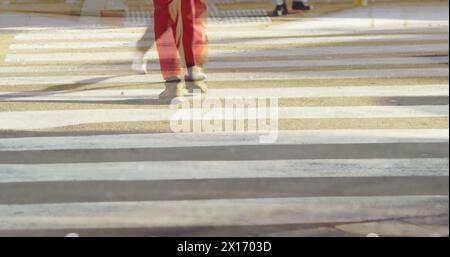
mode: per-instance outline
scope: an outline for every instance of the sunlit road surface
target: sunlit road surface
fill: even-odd
[[[0,15],[0,236],[62,236],[71,233],[87,236],[123,235],[128,236],[363,236],[374,233],[384,236],[448,236],[449,198],[448,107],[448,3],[427,1],[423,4],[386,4],[337,12],[323,17],[272,23],[269,19],[242,19],[238,22],[211,23],[210,30],[210,59],[208,65],[210,96],[219,98],[256,96],[279,98],[280,115],[278,140],[272,144],[261,144],[256,133],[172,133],[168,117],[159,117],[170,108],[156,99],[163,87],[154,50],[149,53],[149,75],[137,75],[130,70],[134,42],[141,36],[144,28],[122,21],[83,17],[79,19],[6,13]]]

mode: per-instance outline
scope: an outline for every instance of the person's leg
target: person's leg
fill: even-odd
[[[280,16],[288,14],[288,10],[287,5],[285,0],[273,0],[273,1],[276,6],[275,10],[273,12],[273,16]]]
[[[207,55],[207,50],[208,40],[206,31],[207,29],[207,21],[208,17],[206,0],[186,0],[182,2],[185,5],[183,9],[183,20],[184,28],[183,40],[185,55],[186,65],[187,67],[196,66],[203,66]]]
[[[147,28],[142,37],[137,41],[136,46],[136,50],[141,53],[145,54],[150,50],[153,45],[153,43],[151,43],[152,39],[153,32],[152,28],[148,27]]]
[[[180,44],[181,34],[180,28],[178,28],[179,22],[177,21],[180,17],[179,6],[180,1],[166,0],[154,0],[154,14],[155,24],[154,29],[157,49],[160,60],[161,72],[165,80],[171,80],[177,77],[180,78],[181,72],[178,48]]]
[[[141,74],[146,74],[147,72],[147,64],[144,58],[146,54],[151,48],[153,44],[151,40],[153,32],[153,30],[149,27],[148,26],[144,34],[141,38],[141,39],[137,41],[136,46],[135,55],[133,60],[132,69],[133,70]]]
[[[298,10],[307,11],[312,9],[312,5],[311,7],[308,3],[308,0],[293,0],[292,7],[293,10]]]
[[[181,1],[167,0],[154,0],[155,36],[158,53],[160,61],[161,71],[163,77],[166,81],[166,90],[160,94],[160,99],[168,99],[183,96],[184,87],[180,80],[182,76],[181,71],[179,53],[178,49],[181,44],[182,32],[180,18],[181,20]]]
[[[208,40],[206,35],[207,19],[208,18],[207,11],[207,5],[205,0],[184,0],[182,5],[183,15],[183,52],[188,74],[184,77],[188,81],[202,81],[206,79],[206,75],[202,71],[207,55]]]

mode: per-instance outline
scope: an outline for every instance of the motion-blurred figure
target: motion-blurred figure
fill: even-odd
[[[289,14],[289,11],[287,5],[286,0],[274,0],[276,7],[274,11],[273,12],[273,16],[281,16]],[[307,11],[312,9],[312,6],[308,5],[308,0],[293,0],[292,3],[292,9],[294,10],[298,10]]]
[[[136,43],[136,47],[135,54],[132,65],[132,70],[140,74],[147,74],[147,63],[145,59],[145,56],[148,51],[153,47],[153,42],[151,42],[147,41],[152,39],[153,30],[149,27],[148,27],[145,32],[141,39]]]

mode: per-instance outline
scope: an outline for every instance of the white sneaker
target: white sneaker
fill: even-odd
[[[147,64],[145,60],[142,56],[135,56],[135,57],[133,60],[132,67],[131,67],[133,71],[137,72],[139,74],[147,74],[148,72],[147,68]]]
[[[188,81],[203,81],[207,79],[207,76],[204,72],[203,74],[202,68],[201,68],[197,66],[195,66],[187,68],[187,73],[185,77],[185,80]]]

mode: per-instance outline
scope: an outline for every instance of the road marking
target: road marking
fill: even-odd
[[[114,163],[32,164],[0,164],[0,183],[22,182],[81,181],[139,181],[172,180],[219,179],[254,178],[283,178],[306,177],[379,177],[402,176],[449,176],[449,159],[393,159],[325,160],[241,161],[207,161],[203,162],[193,161],[165,162],[126,162]]]
[[[139,38],[126,40],[113,41],[78,42],[81,40],[79,39],[72,39],[68,42],[52,42],[30,43],[15,43],[10,46],[10,50],[46,50],[75,49],[109,48],[134,48],[136,44],[135,41],[139,40]],[[350,39],[354,39],[356,43],[384,41],[385,37],[377,37],[371,40],[370,38],[362,40],[357,37],[350,37],[322,38],[292,38],[270,39],[255,39],[241,40],[238,45],[246,45],[250,46],[255,45],[274,45],[272,46],[291,44],[312,44],[331,43],[336,44],[350,42],[354,42]],[[401,42],[415,39],[413,42],[419,41],[424,42],[428,41],[433,42],[437,40],[448,40],[448,36],[437,35],[433,35],[430,37],[423,37],[423,36],[411,38],[412,37],[399,36],[396,42]],[[223,40],[212,40],[208,42],[210,47],[218,47],[231,44]],[[140,43],[141,45],[151,47],[154,45],[154,41],[149,40]],[[398,37],[392,36],[388,37],[394,37],[393,40]]]
[[[448,196],[392,196],[388,197],[331,197],[295,198],[205,200],[185,201],[135,202],[94,203],[49,204],[23,205],[0,205],[0,230],[27,229],[100,228],[170,227],[205,226],[234,226],[289,224],[308,224],[367,221],[385,219],[392,219],[415,216],[420,217],[438,215],[448,215]]]
[[[257,145],[261,144],[259,138],[265,133],[257,133],[253,132],[241,133],[212,133],[196,134],[192,133],[180,134],[170,134],[166,133],[158,134],[110,135],[80,136],[52,137],[3,138],[0,142],[0,151],[15,151],[81,149],[118,149],[141,148],[156,148],[215,146],[250,145]],[[343,130],[316,130],[294,131],[279,131],[278,140],[272,144],[336,144],[375,143],[426,143],[449,142],[449,129],[349,129]]]
[[[107,28],[101,27],[92,29],[91,25],[84,28],[72,28],[68,29],[64,28],[44,27],[26,27],[20,28],[24,33],[16,34],[15,41],[24,41],[49,40],[48,36],[62,35],[63,39],[71,39],[70,36],[77,35],[109,34],[124,35],[130,35],[130,37],[140,36],[144,34],[146,27],[138,26],[132,26],[121,28]],[[255,29],[247,27],[237,31],[232,29],[225,30],[222,25],[220,30],[212,26],[208,32],[208,36],[214,38],[234,38],[245,39],[249,38],[286,37],[329,37],[348,36],[349,33],[342,31],[303,31],[299,32],[298,27],[290,29],[286,28],[281,29],[279,28]],[[424,29],[418,28],[409,28],[407,29],[390,29],[384,30],[380,29],[360,30],[358,32],[352,31],[351,35],[365,36],[382,35],[386,36],[403,34],[412,35],[449,34],[448,28],[428,28]],[[152,27],[149,31],[153,32]],[[150,36],[154,36],[152,32]]]
[[[267,57],[290,56],[308,56],[346,54],[367,54],[388,53],[417,52],[423,53],[430,52],[440,52],[444,51],[448,52],[449,48],[448,44],[428,44],[426,45],[385,46],[368,47],[364,46],[314,47],[290,48],[280,49],[211,49],[209,52],[210,57],[225,57],[229,58],[234,57]],[[5,61],[7,63],[40,62],[63,61],[67,63],[75,61],[102,61],[109,60],[114,61],[123,60],[130,61],[133,57],[132,51],[103,51],[105,50],[88,53],[79,53],[75,52],[59,53],[12,53],[7,55]],[[151,51],[145,57],[155,59],[158,58],[156,51]]]
[[[400,78],[423,77],[448,77],[448,68],[419,68],[414,69],[394,69],[360,70],[307,71],[297,72],[250,72],[232,73],[228,72],[222,73],[209,73],[208,76],[209,81],[244,81],[248,80],[255,81],[286,80],[311,79],[366,78],[386,78],[393,77]],[[128,75],[124,76],[116,75],[58,76],[48,76],[34,77],[30,76],[22,77],[3,77],[0,81],[0,86],[48,85],[68,85],[88,85],[136,83],[161,83],[163,80],[160,74],[152,74],[150,75]]]
[[[137,109],[85,110],[66,110],[44,111],[4,112],[0,113],[0,129],[9,130],[26,130],[54,128],[74,125],[111,122],[155,121],[167,121],[174,117],[179,117],[175,120],[192,120],[192,113],[198,111],[202,114],[210,113],[212,119],[224,120],[222,112],[231,111],[236,114],[235,119],[245,119],[248,112],[259,112],[254,108],[223,109],[214,110],[202,109]],[[278,119],[310,119],[369,118],[388,118],[449,117],[449,111],[448,104],[445,106],[373,106],[337,107],[286,107],[278,108]],[[271,114],[267,111],[261,114],[261,118],[269,119]]]
[[[446,57],[400,57],[398,58],[368,58],[329,60],[286,60],[280,61],[274,60],[270,61],[234,61],[220,62],[216,61],[210,62],[205,65],[205,68],[210,69],[227,69],[250,68],[279,68],[290,67],[307,68],[318,67],[337,66],[341,67],[345,66],[390,65],[408,65],[431,64],[448,64],[450,58]],[[0,73],[44,73],[61,72],[70,73],[68,72],[93,71],[131,71],[131,65],[118,64],[116,65],[86,65],[50,66],[30,66],[8,67],[0,67]],[[160,65],[155,63],[150,63],[146,66],[148,70],[160,70]]]
[[[266,39],[268,38],[259,38],[253,39],[249,38],[241,40],[240,44],[275,44],[298,43],[346,42],[359,41],[385,41],[387,38],[391,40],[410,41],[419,40],[423,41],[432,40],[448,40],[449,38],[448,34],[432,34],[428,35],[424,34],[420,35],[409,34],[387,35],[372,35],[338,36],[306,37],[297,34],[297,37],[284,38],[282,37]],[[99,41],[112,40],[123,40],[134,41],[138,40],[142,37],[142,33],[87,33],[61,34],[53,32],[49,32],[47,33],[32,33],[20,34],[15,37],[15,41],[21,41],[25,40],[30,41],[45,41],[64,40],[76,42],[82,40],[95,40]],[[67,42],[69,46],[71,43]]]
[[[449,89],[448,85],[394,85],[392,86],[348,86],[328,87],[274,88],[240,88],[212,89],[208,92],[207,99],[247,98],[251,97],[258,98],[268,98],[272,97],[281,98],[310,98],[333,97],[396,97],[445,96],[449,96]],[[89,101],[118,101],[152,99],[157,99],[161,89],[127,89],[123,90],[100,90],[78,91],[74,92],[68,91],[24,92],[0,92],[0,101],[23,101],[27,102],[40,101],[80,101],[84,102]]]

